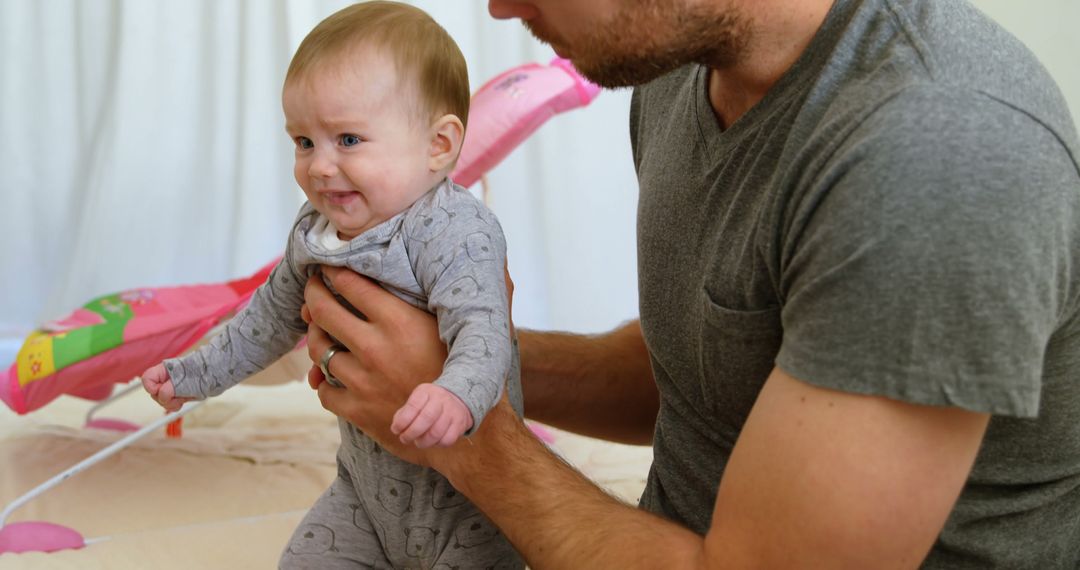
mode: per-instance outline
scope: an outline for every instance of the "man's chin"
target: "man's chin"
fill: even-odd
[[[551,47],[560,58],[571,59],[570,52],[563,43],[554,39],[554,35],[549,33],[543,29],[541,23],[534,21],[522,21],[523,25],[535,39],[542,43]]]
[[[667,72],[648,65],[630,65],[622,66],[614,65],[609,61],[599,61],[586,58],[568,58],[583,76],[600,87],[611,89],[627,88],[645,84]]]

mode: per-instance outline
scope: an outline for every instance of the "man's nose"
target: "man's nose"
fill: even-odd
[[[519,0],[489,0],[488,5],[489,14],[494,18],[501,19],[519,18],[523,20],[528,20],[537,16],[538,12],[537,8],[530,3]]]

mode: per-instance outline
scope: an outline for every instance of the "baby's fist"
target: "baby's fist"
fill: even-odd
[[[471,413],[463,401],[451,392],[437,385],[427,383],[416,387],[403,407],[396,412],[392,421],[391,430],[405,444],[413,443],[421,449],[434,446],[447,447],[451,445],[474,424]]]
[[[173,384],[163,363],[159,363],[145,371],[141,377],[142,385],[149,395],[169,412],[178,411],[182,405],[190,399],[186,398],[176,398]]]
[[[163,363],[159,363],[143,372],[141,376],[142,385],[149,395],[156,399],[163,385],[169,381],[169,375]]]

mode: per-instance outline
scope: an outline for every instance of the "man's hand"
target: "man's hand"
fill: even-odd
[[[367,321],[358,318],[340,304],[318,276],[309,279],[305,291],[304,317],[309,323],[308,354],[316,363],[335,338],[350,351],[336,354],[329,364],[330,373],[342,382],[346,388],[338,388],[324,381],[321,371],[315,366],[309,373],[309,383],[317,390],[323,407],[353,424],[397,456],[423,464],[429,464],[429,460],[414,447],[403,445],[390,429],[394,413],[405,404],[409,396],[418,385],[435,380],[441,373],[448,351],[439,337],[435,316],[407,304],[368,279],[346,269],[324,267],[323,272],[338,293],[367,317]]]

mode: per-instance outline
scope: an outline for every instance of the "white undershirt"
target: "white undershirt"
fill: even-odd
[[[329,220],[325,217],[320,215],[314,224],[307,232],[306,238],[309,243],[316,244],[328,251],[333,251],[346,246],[348,242],[341,240],[338,236],[338,232],[336,228],[330,224]]]

